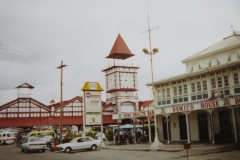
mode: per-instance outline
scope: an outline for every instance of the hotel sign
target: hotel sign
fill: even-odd
[[[223,107],[234,105],[236,105],[240,104],[240,98],[233,98],[229,99],[224,99],[212,101],[207,101],[199,103],[194,103],[186,105],[179,105],[171,107],[166,107],[165,110],[166,113],[170,113],[181,112],[197,110],[208,109],[214,108]]]

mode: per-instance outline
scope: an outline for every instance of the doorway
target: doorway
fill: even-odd
[[[184,115],[179,115],[179,120],[180,134],[180,140],[187,140],[187,131],[186,120],[186,116]]]
[[[208,120],[207,113],[199,113],[197,114],[198,118],[198,123],[199,137],[199,141],[201,142],[205,142],[209,141],[209,135],[208,124]]]
[[[219,115],[220,129],[220,135],[223,142],[229,142],[233,140],[232,124],[231,123],[230,110],[221,110],[223,111],[219,111]]]

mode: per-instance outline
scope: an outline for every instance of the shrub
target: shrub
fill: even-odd
[[[83,135],[79,134],[75,134],[70,132],[72,131],[68,130],[66,136],[65,135],[65,140],[68,142],[72,140],[72,139],[76,137],[80,137]]]
[[[106,135],[105,135],[108,141],[113,141],[113,130],[112,129],[108,129],[106,132]]]
[[[90,132],[86,132],[85,136],[89,136],[93,138],[93,139],[97,139],[96,138],[97,131],[88,131]]]

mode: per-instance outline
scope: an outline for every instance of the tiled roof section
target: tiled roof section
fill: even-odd
[[[2,110],[6,108],[10,107],[14,105],[18,105],[19,102],[23,101],[27,101],[38,106],[39,107],[43,108],[49,111],[50,111],[50,108],[44,104],[34,99],[30,98],[18,98],[5,104],[1,106],[0,105],[0,110]]]
[[[103,110],[107,109],[107,108],[111,107],[112,103],[108,103],[107,105],[106,103],[102,105]]]
[[[134,56],[134,53],[133,55],[124,41],[120,34],[118,34],[117,38],[113,46],[111,51],[107,57],[106,58],[118,59],[122,59],[123,60],[128,58]]]
[[[240,46],[240,33],[236,31],[233,31],[233,33],[225,38],[221,41],[201,51],[194,54],[193,55],[182,60],[182,63],[185,63],[199,58],[208,56],[212,54],[214,54],[218,52],[224,51],[235,47]]]
[[[32,89],[35,88],[27,83],[23,83],[25,84],[20,85],[14,88],[28,88]]]
[[[74,100],[79,100],[80,102],[84,102],[83,101],[82,97],[77,96],[71,99],[72,100],[63,101],[62,104],[63,107],[69,104],[70,103],[76,101]],[[52,105],[48,105],[50,106],[54,106],[56,111],[58,109],[61,107],[61,102],[59,102]]]
[[[143,108],[143,109],[149,106],[153,101],[154,100],[149,100],[145,101],[139,101],[139,109]]]

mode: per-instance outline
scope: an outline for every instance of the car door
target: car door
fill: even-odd
[[[71,145],[72,150],[78,150],[79,148],[79,144],[78,143],[79,139],[76,140],[72,143],[71,143],[70,147]]]
[[[91,148],[93,142],[92,139],[91,139],[87,137],[85,139],[84,137],[85,149],[87,149]]]
[[[85,141],[84,143],[84,138],[79,138],[77,141],[77,146],[78,150],[84,149]]]

